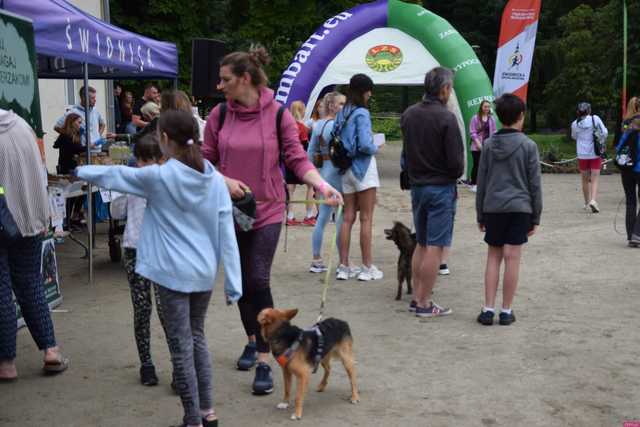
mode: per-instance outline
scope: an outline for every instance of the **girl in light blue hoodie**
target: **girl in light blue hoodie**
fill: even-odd
[[[166,163],[142,168],[132,168],[124,166],[86,166],[78,169],[78,176],[101,187],[139,196],[148,200],[137,250],[136,273],[160,285],[160,299],[165,315],[166,332],[174,370],[174,380],[185,411],[183,426],[210,426],[217,425],[212,398],[212,374],[211,363],[204,332],[204,322],[219,262],[224,263],[225,279],[225,292],[228,303],[236,302],[242,295],[240,261],[233,223],[231,199],[223,178],[208,161],[203,159],[198,146],[194,144],[198,137],[198,125],[189,113],[175,110],[164,111],[159,120],[160,144]]]

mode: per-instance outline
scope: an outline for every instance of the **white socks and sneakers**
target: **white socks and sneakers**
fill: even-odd
[[[364,266],[360,267],[351,267],[341,264],[337,267],[336,274],[336,280],[347,280],[352,278],[356,278],[361,281],[381,280],[384,276],[383,272],[378,269],[374,264],[369,267]]]

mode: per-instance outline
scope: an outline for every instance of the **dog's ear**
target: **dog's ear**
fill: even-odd
[[[264,326],[271,324],[275,320],[273,314],[273,309],[269,308],[264,308],[258,315],[257,319],[259,324],[262,325],[266,325]]]
[[[289,320],[293,319],[297,314],[298,313],[298,309],[290,309],[288,310],[284,310],[283,313],[284,317]]]

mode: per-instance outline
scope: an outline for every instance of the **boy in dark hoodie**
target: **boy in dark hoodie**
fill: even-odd
[[[485,303],[477,320],[484,325],[492,325],[495,312],[495,303],[501,264],[505,263],[503,282],[503,298],[499,321],[500,325],[509,325],[515,321],[515,316],[511,308],[518,281],[522,245],[535,233],[540,221],[542,206],[541,176],[538,150],[536,144],[522,133],[525,113],[525,103],[513,94],[506,94],[495,100],[496,112],[503,125],[502,129],[485,141],[479,167],[476,200],[477,221],[480,231],[485,232],[485,242],[489,245],[485,275]]]

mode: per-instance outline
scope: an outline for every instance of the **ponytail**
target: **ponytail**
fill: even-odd
[[[199,136],[199,127],[195,119],[192,114],[181,110],[167,110],[160,115],[159,122],[159,128],[160,132],[166,133],[169,139],[175,143],[179,148],[176,159],[200,173],[204,173],[204,160],[200,148],[197,143]]]

